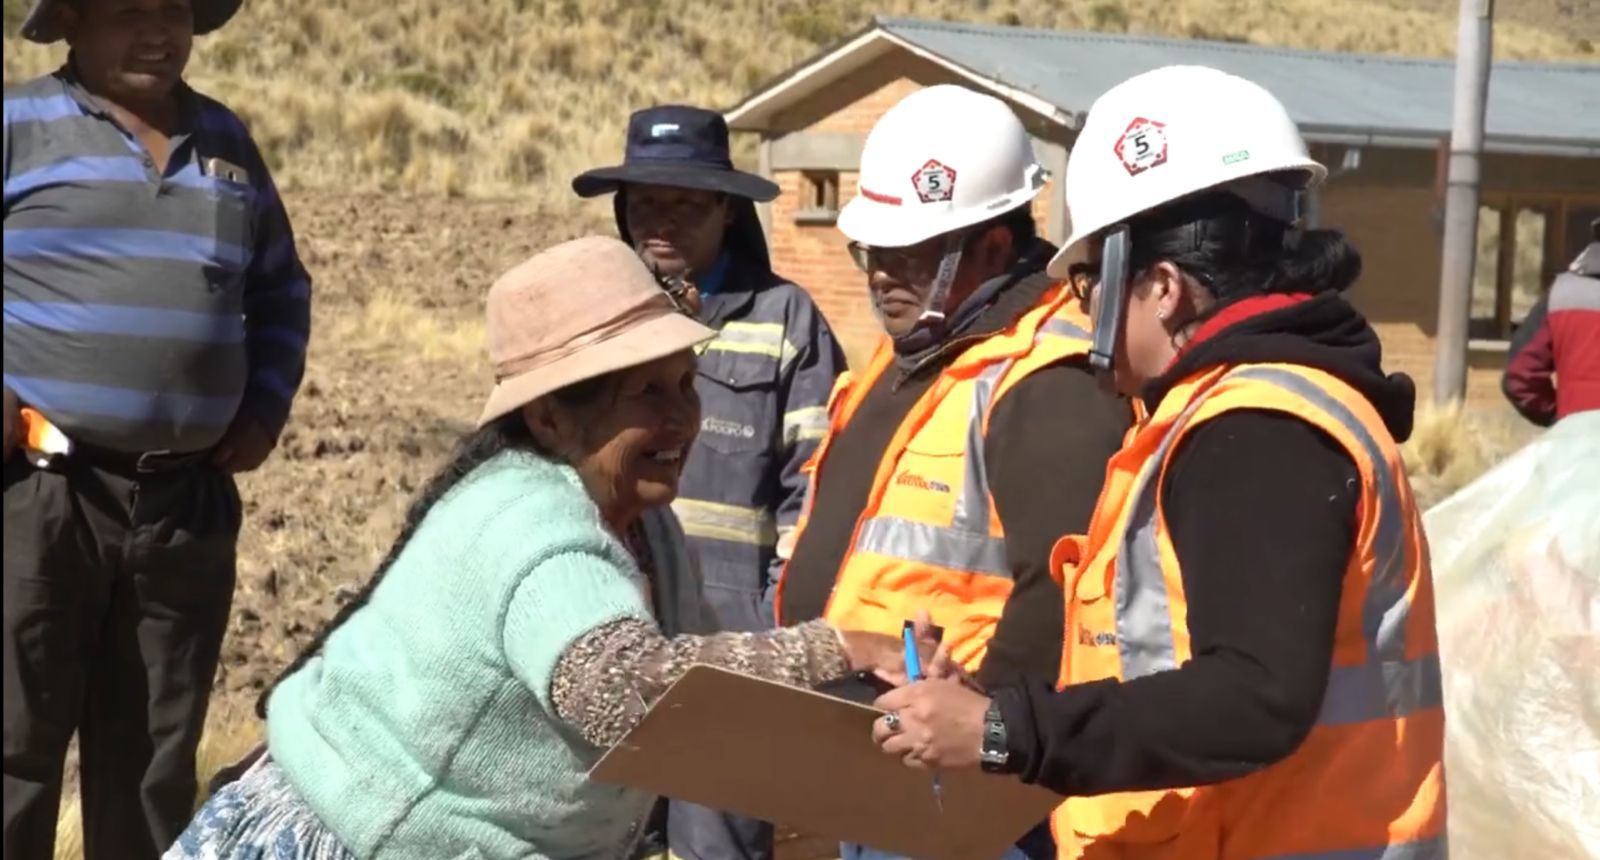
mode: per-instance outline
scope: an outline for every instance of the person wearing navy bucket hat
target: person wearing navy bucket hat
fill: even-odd
[[[772,627],[774,587],[800,514],[807,483],[800,467],[811,457],[827,426],[825,406],[836,376],[845,368],[844,356],[826,320],[803,288],[774,273],[754,203],[774,200],[780,189],[767,179],[733,168],[727,125],[720,113],[692,106],[667,105],[638,110],[629,120],[623,164],[586,171],[573,180],[574,191],[585,199],[611,193],[619,234],[717,337],[701,349],[696,385],[703,407],[699,436],[689,455],[673,509],[702,565],[707,596],[718,628],[739,632]],[[660,805],[638,856],[648,856],[667,848],[678,860],[766,860],[774,855],[772,825],[674,801]]]
[[[4,395],[5,443],[4,664],[4,860],[53,858],[67,747],[78,738],[85,860],[153,860],[177,838],[193,813],[197,753],[232,601],[242,510],[234,477],[264,465],[284,428],[303,373],[310,323],[311,282],[297,254],[290,221],[261,154],[235,113],[184,83],[195,36],[222,28],[241,7],[241,0],[35,0],[21,24],[21,36],[36,43],[67,42],[66,62],[55,72],[7,88],[4,101],[5,263]],[[43,457],[10,429],[23,417],[58,449]]]

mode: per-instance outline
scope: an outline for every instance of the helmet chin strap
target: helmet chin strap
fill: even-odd
[[[1103,389],[1109,391],[1115,390],[1116,353],[1122,338],[1122,323],[1128,302],[1129,260],[1131,244],[1129,228],[1123,223],[1111,228],[1103,243],[1097,301],[1094,308],[1092,342],[1089,356],[1089,363]]]
[[[918,352],[941,342],[946,335],[945,326],[949,297],[963,254],[964,234],[953,233],[946,236],[940,261],[929,293],[918,319],[910,331],[892,338],[900,353]],[[875,293],[873,299],[874,312],[882,323],[884,318]]]

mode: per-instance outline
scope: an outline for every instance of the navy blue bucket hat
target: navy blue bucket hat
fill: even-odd
[[[652,184],[716,192],[760,202],[767,202],[778,196],[779,187],[765,178],[734,169],[731,159],[728,128],[722,114],[701,108],[668,104],[636,111],[630,118],[624,161],[621,165],[590,170],[573,179],[572,187],[579,196],[589,198],[616,191],[624,183]]]

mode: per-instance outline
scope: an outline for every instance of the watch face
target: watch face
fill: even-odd
[[[992,700],[985,716],[984,732],[980,752],[980,762],[984,769],[996,769],[1004,766],[1009,758],[1009,751],[1004,723],[999,712],[998,704]]]

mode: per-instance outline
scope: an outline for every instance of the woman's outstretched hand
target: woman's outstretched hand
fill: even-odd
[[[898,687],[908,683],[905,661],[903,637],[851,630],[839,630],[839,636],[852,670],[870,672],[886,682]],[[922,611],[914,621],[915,638],[920,662],[930,677],[935,666],[946,667],[950,662],[947,655],[943,657],[928,613]]]

